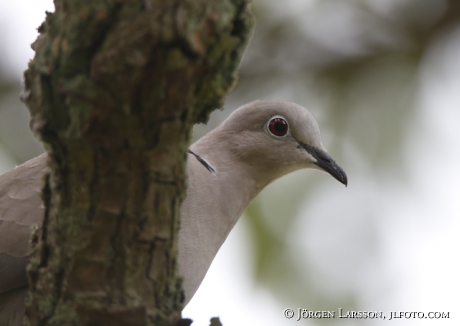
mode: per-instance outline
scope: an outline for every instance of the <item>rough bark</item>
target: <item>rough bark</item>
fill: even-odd
[[[181,203],[186,182],[184,167],[191,128],[197,122],[206,120],[210,112],[221,105],[223,98],[235,82],[235,72],[251,28],[251,17],[246,0],[55,0],[55,12],[47,15],[46,20],[39,29],[40,35],[33,45],[36,55],[25,74],[25,89],[24,100],[31,112],[31,128],[45,144],[50,158],[43,193],[45,212],[43,225],[33,236],[34,247],[28,268],[30,287],[27,314],[31,325],[173,325],[180,317],[182,294],[180,279],[176,272],[177,238]]]

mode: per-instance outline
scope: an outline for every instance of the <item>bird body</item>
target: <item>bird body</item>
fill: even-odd
[[[218,251],[237,221],[254,197],[269,183],[286,174],[302,168],[314,168],[328,172],[342,183],[347,184],[346,174],[327,154],[322,144],[319,128],[314,118],[305,108],[293,103],[281,101],[255,101],[238,109],[218,127],[190,146],[187,162],[188,186],[186,196],[181,208],[181,225],[179,233],[178,256],[179,272],[182,277],[186,305],[198,288]],[[43,176],[46,170],[47,154],[45,153],[0,176],[0,325],[20,326],[24,313],[24,301],[28,286],[26,271],[27,257],[30,252],[30,226],[42,223],[43,207],[40,196]]]

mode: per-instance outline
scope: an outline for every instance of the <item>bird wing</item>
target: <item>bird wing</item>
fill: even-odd
[[[41,198],[42,181],[47,165],[47,154],[45,153],[31,160],[0,176],[0,321],[12,321],[22,317],[17,310],[23,311],[23,299],[27,290],[28,282],[26,272],[27,258],[30,253],[30,240],[31,226],[41,224],[43,215],[43,206]],[[7,325],[16,324],[14,322]]]

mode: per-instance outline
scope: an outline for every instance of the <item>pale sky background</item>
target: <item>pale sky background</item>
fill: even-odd
[[[306,262],[313,264],[326,276],[330,274],[331,283],[327,285],[332,293],[340,293],[350,287],[361,290],[365,299],[357,304],[361,310],[392,311],[433,311],[450,312],[450,320],[405,320],[395,321],[343,320],[341,325],[460,325],[460,279],[460,186],[460,29],[456,29],[431,46],[430,53],[423,60],[417,93],[418,112],[411,126],[410,134],[404,146],[408,170],[408,187],[400,187],[396,184],[382,182],[376,186],[371,171],[367,171],[362,157],[350,142],[345,149],[344,161],[339,162],[349,175],[349,186],[345,189],[331,178],[323,174],[317,190],[309,194],[307,199],[309,219],[297,219],[289,241],[297,250],[300,266]],[[250,245],[243,217],[218,254],[203,284],[192,301],[184,310],[183,316],[195,319],[193,325],[207,325],[210,317],[219,316],[224,325],[309,325],[308,321],[287,320],[283,316],[284,308],[309,308],[278,300],[268,291],[255,286],[250,276]],[[36,29],[44,19],[44,10],[54,11],[53,1],[35,0],[0,1],[0,40],[2,56],[8,64],[8,73],[20,80],[28,61],[34,56],[29,44],[37,37]],[[378,266],[344,264],[351,256],[365,254],[365,248],[359,246],[359,242],[348,247],[347,240],[367,222],[362,217],[363,201],[372,203],[384,218],[378,221],[378,230],[369,236],[380,237],[381,245]],[[276,201],[276,190],[317,171],[299,171],[272,184],[262,195],[261,201]],[[0,155],[0,168],[5,171],[11,168],[11,162]],[[330,132],[322,128],[325,147],[331,143]],[[364,276],[353,284],[346,275],[360,273]],[[286,10],[295,10],[300,1],[287,1]],[[229,113],[216,111],[212,120]],[[319,110],[311,112],[316,116],[321,116]],[[348,218],[341,219],[340,212]],[[329,307],[336,311],[340,307]],[[199,126],[201,131],[207,128]]]

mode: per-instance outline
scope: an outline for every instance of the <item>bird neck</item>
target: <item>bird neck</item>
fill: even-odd
[[[219,248],[244,211],[252,200],[269,182],[260,176],[257,170],[235,158],[234,154],[227,144],[210,139],[205,136],[190,147],[189,166],[194,168],[189,171],[189,185],[199,190],[202,198],[206,198],[205,209],[194,216],[199,216],[203,222],[202,228],[217,235],[215,245]],[[195,200],[189,198],[190,204]],[[194,196],[193,192],[186,195]],[[209,214],[206,209],[214,213]],[[196,207],[194,209],[202,210]]]
[[[186,302],[190,300],[200,284],[219,249],[242,214],[251,201],[267,183],[258,180],[256,171],[236,158],[230,147],[219,139],[219,134],[208,134],[190,147],[187,164],[187,171],[188,181],[187,194],[181,208],[181,225],[179,233],[178,255],[179,269],[182,276],[187,275],[183,284],[185,292]]]

